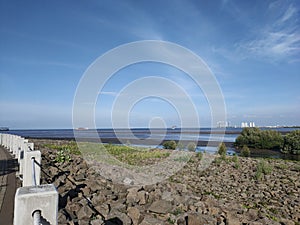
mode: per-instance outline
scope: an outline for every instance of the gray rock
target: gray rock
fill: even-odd
[[[171,202],[164,200],[158,200],[154,202],[150,205],[149,211],[152,212],[160,214],[164,214],[168,213],[172,210],[173,206],[172,206]]]
[[[101,219],[95,219],[97,220],[92,220],[91,223],[91,225],[99,225],[103,224],[104,221]]]
[[[141,214],[139,210],[140,209],[138,209],[134,207],[129,207],[127,210],[127,215],[131,218],[133,225],[138,225],[142,220]]]
[[[77,213],[77,216],[79,220],[88,219],[92,216],[93,212],[91,208],[89,206],[85,205],[81,207]]]
[[[122,221],[123,225],[131,225],[132,223],[131,218],[124,213],[120,212],[116,210],[112,209],[111,213],[108,215],[108,219],[117,218]]]
[[[189,214],[188,217],[188,225],[204,225],[202,224],[209,225],[213,225],[217,224],[217,220],[214,218],[208,215],[200,214],[196,214],[197,213],[193,214]]]
[[[99,207],[99,205],[94,208],[99,212],[106,218],[107,218],[110,211],[110,208],[108,204],[104,204],[100,205]]]
[[[146,191],[139,191],[137,194],[139,195],[137,196],[139,205],[145,205],[147,201],[147,196],[148,198],[147,193]]]
[[[154,218],[150,216],[146,216],[140,224],[141,225],[163,225],[166,224],[162,221],[156,218]]]
[[[135,187],[133,188],[128,189],[128,193],[127,195],[126,202],[129,204],[133,204],[138,202],[138,190],[140,189]]]

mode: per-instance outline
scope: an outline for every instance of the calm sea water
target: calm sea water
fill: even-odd
[[[125,129],[97,129],[98,134],[100,138],[109,139],[122,138],[123,139],[129,138],[129,133],[133,134],[137,139],[145,140],[149,138],[153,139],[162,140],[173,140],[196,141],[194,140],[203,141],[207,141],[210,139],[213,141],[221,141],[223,137],[223,142],[234,142],[236,138],[242,129],[238,128],[227,129],[226,133],[227,132],[232,132],[224,135],[219,134],[224,130],[218,128],[212,129],[208,128],[194,129],[186,129],[182,130],[178,128],[174,129],[145,129],[140,128],[131,130]],[[14,130],[6,131],[5,133],[15,134],[23,137],[30,138],[53,138],[70,139],[74,138],[74,133],[73,129],[44,129],[32,130]],[[92,138],[95,130],[76,130],[76,134],[81,138]]]
[[[157,140],[181,140],[187,142],[198,142],[197,151],[204,151],[212,153],[216,152],[217,148],[214,146],[206,146],[205,142],[209,141],[216,142],[220,142],[233,143],[242,130],[241,128],[227,128],[224,135],[220,134],[225,131],[222,129],[216,128],[186,129],[182,130],[178,128],[174,129],[146,129],[141,128],[132,130],[124,129],[97,129],[98,136],[102,139],[102,142],[113,143],[118,139],[127,140],[130,142],[130,133],[136,138],[142,141],[137,145],[151,147],[163,147],[159,145],[151,145],[151,140],[155,142]],[[8,133],[18,135],[27,138],[40,138],[63,139],[74,139],[74,133],[73,129],[47,129],[31,130],[13,130],[2,132],[3,133]],[[76,137],[79,137],[83,139],[89,139],[94,138],[95,130],[76,130]],[[280,132],[289,132],[298,128],[271,128]],[[274,158],[286,158],[286,156],[280,153],[276,154],[267,154]],[[228,150],[229,154],[235,153],[235,149],[229,146]],[[271,129],[269,128],[261,128],[264,129]]]

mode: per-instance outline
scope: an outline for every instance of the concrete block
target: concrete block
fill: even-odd
[[[15,197],[14,220],[14,225],[24,225],[33,224],[33,216],[32,216],[35,211],[40,211],[42,218],[52,225],[58,225],[57,219],[58,211],[58,192],[53,184],[45,184],[47,185],[31,186],[18,188]]]
[[[32,158],[36,158],[35,159],[40,165],[41,161],[41,152],[39,151],[24,151],[24,155],[23,174],[23,187],[27,186],[31,186],[34,185],[33,174],[35,170],[35,177],[36,185],[39,185],[40,183],[40,168],[35,162],[34,167],[34,171],[33,168]]]
[[[8,138],[9,136],[9,141],[8,148],[10,152],[12,152],[13,140],[13,135],[9,135]]]
[[[5,142],[3,143],[5,143],[4,147],[7,148],[8,148],[9,136],[8,134],[5,134]]]
[[[6,147],[7,139],[7,134],[1,134],[3,135],[2,140],[2,146]]]
[[[19,164],[19,175],[23,175],[24,169],[24,163],[25,151],[31,151],[28,149],[32,149],[34,148],[34,144],[32,143],[28,143],[28,141],[29,140],[25,139],[21,148],[21,149],[18,160]]]
[[[20,153],[24,147],[24,145],[25,139],[21,137],[20,136],[17,140],[17,147],[16,151],[15,156],[18,160],[18,163],[20,158]]]
[[[16,135],[9,135],[10,137],[10,147],[9,148],[10,152],[14,154],[14,147]]]

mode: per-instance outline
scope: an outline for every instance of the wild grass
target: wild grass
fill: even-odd
[[[92,143],[81,143],[79,144],[82,154],[90,159],[103,162],[116,164],[125,163],[129,165],[133,165],[135,166],[152,164],[162,159],[166,158],[171,154],[167,150],[153,149],[142,147],[138,147],[123,145],[102,144]]]
[[[263,175],[267,175],[272,173],[273,168],[272,165],[271,165],[266,161],[262,159],[263,160],[260,160],[257,166],[255,175],[255,179],[257,180],[261,180]]]

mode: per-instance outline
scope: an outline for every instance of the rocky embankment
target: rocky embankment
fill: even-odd
[[[259,174],[261,161],[257,159],[228,157],[224,159],[218,158],[205,170],[201,169],[202,160],[195,155],[180,171],[168,179],[155,185],[135,186],[129,186],[115,183],[101,176],[95,166],[88,165],[81,156],[72,156],[70,162],[59,163],[55,161],[57,151],[45,148],[41,148],[43,159],[42,163],[44,171],[49,175],[43,174],[42,183],[54,183],[60,193],[59,210],[59,224],[77,224],[82,225],[95,224],[154,225],[166,224],[189,225],[216,224],[288,224],[300,224],[300,167],[299,162],[278,160],[264,160],[264,167]]]

